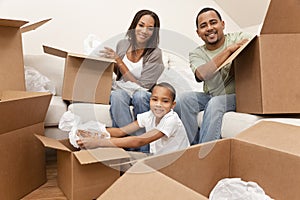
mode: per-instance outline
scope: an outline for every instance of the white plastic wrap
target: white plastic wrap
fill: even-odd
[[[96,52],[94,52],[101,43],[100,39],[95,35],[93,34],[89,34],[85,40],[84,41],[84,53],[87,55],[97,55]]]
[[[24,67],[25,71],[25,79],[26,89],[27,91],[40,92],[49,92],[53,94],[54,95],[56,94],[55,85],[45,76],[40,73],[40,72],[33,68],[28,66],[26,66]]]
[[[107,131],[105,125],[97,121],[89,121],[85,123],[81,123],[80,118],[80,117],[74,114],[70,111],[66,111],[61,118],[59,123],[59,127],[61,130],[69,132],[69,140],[72,145],[76,148],[80,148],[79,147],[76,141],[80,139],[82,137],[95,137],[106,138],[106,139],[110,138],[110,134]]]

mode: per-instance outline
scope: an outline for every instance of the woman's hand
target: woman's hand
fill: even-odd
[[[119,57],[114,50],[108,47],[104,47],[104,49],[102,50],[100,50],[100,56],[108,58],[115,59],[115,60],[119,58]]]

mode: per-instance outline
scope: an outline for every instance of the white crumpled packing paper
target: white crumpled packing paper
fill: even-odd
[[[83,123],[81,123],[80,117],[76,115],[70,111],[66,111],[62,116],[59,122],[59,129],[69,132],[69,140],[72,145],[76,148],[80,148],[79,147],[76,141],[80,139],[80,138],[77,134],[78,129],[79,130],[83,130],[97,133],[99,137],[108,139],[110,136],[109,132],[106,129],[105,124],[103,124],[97,121],[90,121]]]
[[[239,178],[226,178],[221,180],[220,180],[215,187],[214,187],[209,196],[209,200],[273,200],[267,195],[266,195],[262,188],[256,183],[251,181],[247,182],[244,181]]]

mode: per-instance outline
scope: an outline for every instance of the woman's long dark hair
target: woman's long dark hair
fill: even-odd
[[[139,21],[144,15],[149,15],[153,17],[154,21],[154,29],[153,33],[146,46],[142,56],[146,54],[147,54],[151,53],[154,49],[158,47],[159,41],[159,36],[160,22],[159,18],[155,12],[148,10],[141,10],[136,13],[130,26],[126,34],[127,37],[132,46],[133,50],[137,49],[135,32],[135,28],[136,28]]]

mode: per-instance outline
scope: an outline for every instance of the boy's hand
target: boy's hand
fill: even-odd
[[[84,137],[86,138],[81,138],[81,139],[76,141],[78,145],[81,149],[93,149],[98,147],[102,147],[113,146],[109,139],[104,139],[97,137]]]

